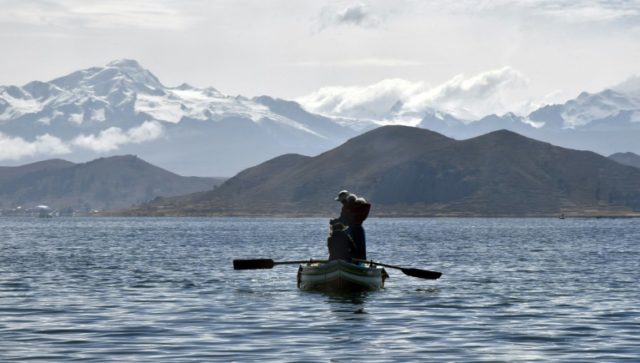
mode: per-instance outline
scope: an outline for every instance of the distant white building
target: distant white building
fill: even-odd
[[[38,217],[43,218],[49,218],[53,216],[53,211],[49,206],[43,205],[39,205],[35,208],[38,213]]]

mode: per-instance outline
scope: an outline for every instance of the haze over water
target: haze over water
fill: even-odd
[[[467,362],[484,361],[631,362],[640,361],[639,250],[640,225],[636,219],[369,219],[365,224],[368,240],[368,257],[385,263],[442,271],[444,277],[435,281],[415,279],[392,269],[384,290],[352,296],[337,296],[299,291],[296,286],[296,266],[276,266],[273,270],[233,271],[231,261],[235,258],[272,258],[279,261],[326,257],[327,219],[56,218],[52,219],[0,218],[0,361],[144,361],[189,362],[212,361],[444,361]]]

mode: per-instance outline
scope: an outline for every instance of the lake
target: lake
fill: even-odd
[[[327,219],[209,218],[0,218],[0,361],[92,361],[199,362],[207,361],[340,362],[454,361],[640,362],[640,219],[370,219],[366,221],[368,257],[381,262],[444,272],[440,280],[423,280],[403,275],[401,271],[390,269],[384,290],[348,296],[299,291],[296,286],[296,265],[281,265],[269,270],[233,271],[233,258],[272,258],[279,261],[326,257]]]

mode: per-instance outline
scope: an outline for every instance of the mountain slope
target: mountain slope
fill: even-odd
[[[75,165],[74,163],[60,159],[51,159],[16,167],[0,167],[0,184],[12,179],[20,178],[31,173],[42,172],[55,171],[71,167]]]
[[[361,135],[332,150],[315,157],[285,155],[239,173],[215,190],[191,196],[159,199],[136,210],[132,214],[248,214],[327,215],[339,209],[332,197],[338,190],[348,189],[365,196],[372,202],[374,215],[533,216],[567,213],[586,215],[603,215],[640,213],[640,170],[619,164],[594,153],[565,149],[502,130],[464,141],[457,141],[436,133],[416,128],[397,126],[386,126]]]
[[[152,199],[159,196],[169,196],[208,190],[219,184],[221,180],[211,178],[183,177],[152,165],[134,156],[129,155],[97,159],[87,163],[75,164],[61,160],[51,160],[18,167],[0,167],[0,209],[10,209],[18,206],[31,207],[42,204],[58,209],[72,209],[82,211],[126,208]]]
[[[638,168],[640,168],[640,155],[634,153],[628,152],[624,153],[616,153],[609,156],[609,158],[619,163],[626,165],[632,166]]]

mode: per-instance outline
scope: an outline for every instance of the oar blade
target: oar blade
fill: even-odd
[[[425,270],[418,269],[414,268],[402,268],[401,271],[405,274],[409,276],[425,279],[437,279],[441,277],[442,273],[440,272]]]
[[[237,259],[233,261],[233,265],[234,269],[238,270],[257,269],[269,269],[273,268],[275,264],[272,259]]]

